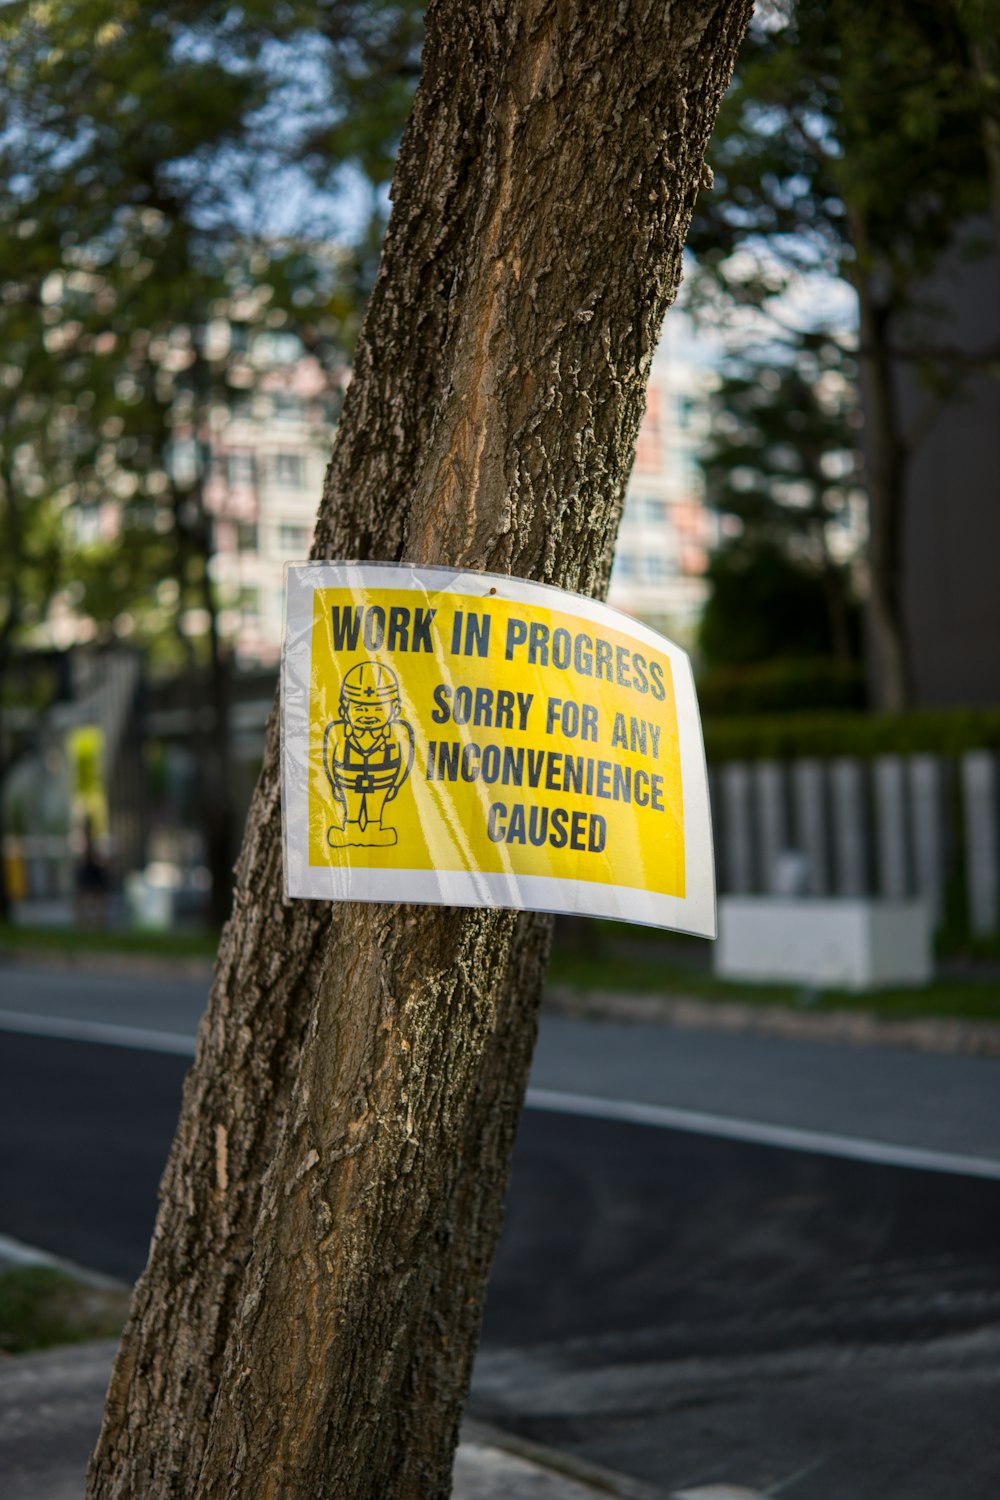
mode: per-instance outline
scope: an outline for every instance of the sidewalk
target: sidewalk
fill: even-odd
[[[116,1342],[106,1339],[30,1354],[0,1355],[0,1492],[5,1500],[82,1500],[87,1462],[98,1435]],[[623,1476],[598,1470],[571,1457],[529,1443],[474,1421],[464,1423],[455,1464],[452,1500],[666,1500],[666,1493]],[[32,1264],[59,1267],[87,1285],[117,1288],[118,1282],[0,1235],[0,1270]]]
[[[0,1476],[4,1500],[82,1500],[86,1463],[97,1436],[115,1344],[101,1341],[42,1353],[0,1357]],[[473,1423],[464,1427],[455,1466],[453,1500],[608,1500],[666,1500],[659,1492],[629,1480],[592,1470],[572,1460],[520,1443]]]

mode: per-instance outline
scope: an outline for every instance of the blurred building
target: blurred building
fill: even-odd
[[[711,375],[704,370],[687,362],[662,358],[654,362],[647,390],[647,402],[628,489],[609,592],[609,603],[641,619],[683,645],[690,646],[707,594],[705,575],[708,551],[714,535],[712,519],[703,502],[703,482],[697,455],[706,432]]]
[[[256,378],[241,402],[213,413],[210,473],[204,499],[215,520],[215,555],[212,566],[223,602],[222,632],[232,638],[239,667],[275,666],[281,647],[284,563],[307,559],[347,373],[328,374],[288,334],[257,335],[249,352]],[[690,364],[662,359],[653,365],[612,575],[609,602],[687,645],[691,640],[708,591],[704,576],[713,523],[704,505],[697,453],[706,429],[709,374]]]
[[[282,637],[284,563],[307,559],[347,375],[346,366],[330,371],[304,349],[295,335],[280,332],[256,333],[247,351],[244,369],[245,393],[229,404],[212,407],[209,470],[204,492],[205,506],[213,519],[214,555],[211,566],[222,606],[221,633],[232,640],[238,666],[277,665]]]

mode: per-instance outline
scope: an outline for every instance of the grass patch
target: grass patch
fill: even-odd
[[[923,987],[903,987],[863,993],[766,984],[739,983],[716,978],[708,964],[708,944],[702,939],[672,933],[667,940],[659,931],[611,921],[559,926],[549,973],[549,983],[587,990],[682,996],[753,1004],[795,1006],[818,1010],[857,1010],[899,1020],[930,1017],[1000,1022],[1000,984],[994,978],[948,978]],[[63,953],[97,953],[174,958],[215,958],[219,935],[208,931],[156,932],[36,927],[0,923],[0,952]]]
[[[0,923],[0,952],[52,952],[70,955],[77,953],[103,953],[182,958],[214,958],[218,945],[218,934],[204,931],[155,931],[36,926]]]
[[[61,1269],[39,1265],[29,1265],[0,1271],[0,1353],[15,1354],[97,1339],[119,1336],[127,1314],[130,1294],[126,1288],[89,1286]]]
[[[901,987],[861,993],[835,989],[806,989],[801,986],[740,983],[719,979],[703,967],[679,961],[674,954],[662,958],[642,950],[616,951],[605,941],[596,952],[574,952],[556,948],[550,965],[549,982],[588,991],[598,990],[697,998],[712,1001],[735,1001],[747,1004],[795,1006],[817,1011],[852,1010],[874,1014],[889,1019],[939,1018],[1000,1022],[1000,985],[995,980],[959,979],[941,980],[923,987]]]

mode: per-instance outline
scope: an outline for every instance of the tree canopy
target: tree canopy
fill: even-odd
[[[0,686],[13,654],[26,640],[47,642],[42,627],[54,596],[72,617],[76,639],[139,639],[180,666],[211,662],[210,702],[220,722],[215,759],[223,759],[204,801],[217,808],[226,798],[224,635],[211,565],[215,529],[204,502],[204,454],[210,410],[238,401],[246,384],[246,344],[255,333],[289,329],[321,361],[343,360],[356,335],[386,211],[385,186],[418,71],[422,19],[419,5],[287,0],[279,5],[127,1],[112,12],[99,0],[17,0],[0,10],[0,483],[4,600],[0,607]],[[216,885],[226,885],[235,850],[229,837],[221,839]]]
[[[975,256],[989,243],[990,176],[986,168],[997,132],[996,11],[979,4],[891,3],[875,8],[856,0],[779,0],[758,10],[732,89],[723,107],[710,154],[717,191],[700,196],[688,244],[697,257],[693,302],[702,317],[740,324],[750,310],[767,316],[778,339],[800,344],[795,359],[808,366],[808,339],[831,327],[806,294],[830,277],[849,289],[856,312],[856,358],[864,399],[863,470],[869,505],[870,617],[880,664],[881,699],[885,707],[907,702],[910,678],[901,597],[901,576],[909,476],[922,436],[937,411],[957,396],[970,369],[996,369],[998,351],[987,345],[973,352],[952,348],[947,323],[929,289],[929,279],[952,253]],[[917,422],[903,419],[898,386],[903,373],[922,387],[926,399]]]
[[[168,450],[174,426],[214,382],[225,387],[229,371],[205,349],[212,318],[263,328],[294,327],[312,349],[350,348],[372,272],[371,251],[380,234],[385,183],[416,78],[422,10],[415,4],[219,3],[124,4],[112,16],[99,0],[15,1],[0,12],[0,184],[0,280],[6,351],[0,434],[7,486],[31,463],[31,488],[77,506],[110,501],[133,512],[112,567],[120,597],[117,610],[83,550],[78,556],[93,610],[111,619],[162,570],[165,530],[140,523],[181,511],[171,500]],[[335,233],[345,248],[336,256],[311,253]],[[23,484],[8,495],[11,513],[30,499]]]
[[[748,351],[729,360],[712,399],[711,433],[703,456],[707,499],[719,515],[721,538],[708,568],[712,590],[699,631],[700,654],[705,667],[752,665],[789,657],[829,657],[847,663],[858,655],[852,570],[862,533],[862,499],[857,476],[857,399],[854,363],[837,338],[822,332],[803,336],[792,351],[773,345],[765,352]]]

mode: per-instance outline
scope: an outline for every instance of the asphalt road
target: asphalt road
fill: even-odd
[[[802,1500],[984,1500],[1000,1492],[996,1414],[1000,1385],[1000,1184],[629,1126],[528,1113],[518,1143],[507,1223],[497,1260],[474,1387],[473,1411],[495,1424],[675,1491],[723,1483]]]
[[[679,1494],[763,1494],[807,1500],[989,1500],[1000,1490],[995,1414],[1000,1390],[1000,1179],[973,1174],[1000,1161],[998,1065],[989,1063],[549,1019],[543,1028],[532,1088],[547,1108],[527,1110],[518,1143],[506,1226],[495,1269],[471,1404],[473,1415]],[[0,1008],[22,1032],[0,1030],[0,1231],[114,1274],[132,1277],[145,1259],[159,1173],[172,1135],[187,1058],[176,1052],[23,1033],[48,1016],[51,1030],[109,1026],[162,1038],[189,1036],[200,1003],[197,986],[137,994],[135,985],[37,975],[12,985],[0,972]],[[933,1163],[973,1158],[969,1172],[892,1164],[907,1150]],[[627,1124],[613,1113],[624,1102],[680,1123]],[[794,1139],[795,1149],[760,1144],[752,1135],[762,1125]],[[866,1146],[870,1161],[843,1154],[844,1138]]]

